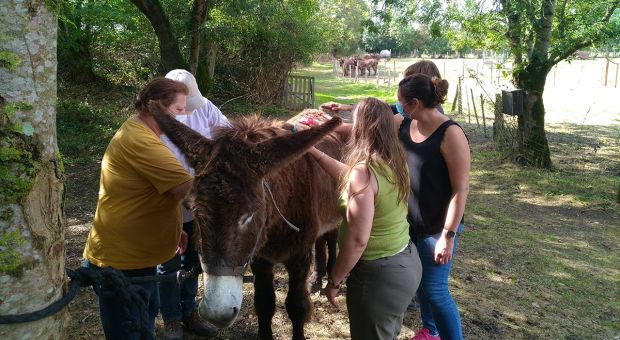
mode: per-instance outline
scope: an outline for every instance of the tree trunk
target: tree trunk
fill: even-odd
[[[160,72],[164,74],[172,69],[181,68],[187,68],[186,64],[181,54],[177,38],[172,26],[159,0],[130,0],[147,18],[151,24],[158,39],[160,51]]]
[[[524,103],[524,115],[519,117],[519,123],[520,155],[518,160],[521,164],[550,169],[552,165],[550,157],[550,152],[546,136],[544,124],[545,109],[542,96],[542,92],[534,92],[525,90]]]
[[[194,0],[192,11],[190,29],[192,35],[190,43],[190,71],[192,74],[196,74],[200,57],[201,50],[202,24],[204,23],[207,16],[211,1],[201,0]],[[204,45],[204,40],[202,42]]]
[[[521,164],[550,169],[552,166],[550,156],[550,152],[545,131],[545,109],[543,99],[543,95],[546,78],[550,68],[543,64],[530,63],[527,68],[519,73],[516,80],[519,87],[524,90],[523,115],[519,116],[518,122],[519,134],[519,153],[518,160]]]
[[[0,191],[0,315],[11,315],[39,310],[62,297],[65,284],[65,233],[62,215],[62,202],[64,187],[62,180],[62,166],[56,142],[55,106],[56,102],[56,57],[57,19],[46,0],[2,0],[0,4],[0,102],[0,172],[3,176]],[[0,339],[63,339],[63,325],[66,319],[64,311],[35,322],[0,326]]]

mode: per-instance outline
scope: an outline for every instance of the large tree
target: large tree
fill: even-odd
[[[524,112],[519,118],[519,133],[520,159],[523,163],[547,169],[552,166],[548,144],[545,132],[545,111],[543,96],[547,74],[555,64],[570,57],[578,50],[592,45],[608,38],[612,28],[609,24],[609,20],[618,7],[620,0],[602,0],[598,1],[584,0],[500,0],[500,12],[505,21],[505,35],[508,40],[511,53],[514,59],[513,74],[513,81],[516,87],[524,91]]]
[[[62,215],[62,200],[64,189],[62,178],[63,169],[56,142],[55,106],[56,102],[56,46],[57,20],[53,9],[49,7],[54,2],[43,0],[2,0],[0,4],[0,315],[18,314],[41,309],[62,296],[65,283],[65,233]],[[0,326],[0,339],[63,339],[63,312],[35,322]]]
[[[158,0],[130,0],[134,5],[145,15],[151,24],[158,39],[161,62],[159,70],[163,73],[176,68],[188,68],[193,74],[198,75],[197,79],[199,86],[208,91],[214,75],[215,51],[215,45],[207,34],[205,23],[208,17],[209,10],[214,6],[216,0],[192,0],[190,11],[183,11],[182,7],[175,8],[175,13],[180,14],[182,19],[186,24],[186,30],[176,29],[172,23],[162,3]],[[181,46],[179,42],[181,35],[189,35],[189,57],[185,59],[181,51]]]

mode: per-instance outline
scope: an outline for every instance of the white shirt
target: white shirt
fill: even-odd
[[[198,132],[205,137],[211,139],[212,135],[213,129],[219,127],[230,127],[231,125],[229,121],[213,103],[206,98],[203,97],[205,105],[197,109],[190,114],[185,116],[177,116],[177,119],[189,127]],[[188,171],[190,175],[194,176],[195,172],[193,168],[190,167],[185,157],[180,151],[176,145],[174,145],[166,135],[161,135],[160,138],[168,147],[184,168]],[[183,222],[185,223],[193,220],[194,218],[188,210],[182,205],[183,217]]]

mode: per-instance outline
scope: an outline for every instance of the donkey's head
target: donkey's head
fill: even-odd
[[[168,115],[163,108],[153,105],[151,111],[162,129],[186,156],[196,172],[192,194],[192,210],[199,230],[198,251],[204,274],[204,297],[199,306],[200,315],[220,327],[230,326],[240,311],[243,293],[242,287],[245,268],[255,253],[265,244],[266,204],[267,193],[265,178],[302,156],[308,149],[341,123],[341,118],[334,118],[322,126],[293,134],[282,131],[266,120],[258,117],[242,118],[233,123],[233,127],[219,130],[212,141],[208,140]]]

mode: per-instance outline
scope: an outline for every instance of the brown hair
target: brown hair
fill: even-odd
[[[403,76],[406,77],[410,76],[414,74],[419,73],[427,75],[431,77],[435,77],[440,79],[442,78],[438,68],[435,63],[429,60],[421,60],[407,67],[403,72]]]
[[[189,91],[187,87],[184,83],[166,78],[162,77],[158,77],[151,80],[139,93],[135,99],[134,104],[135,109],[140,113],[145,114],[149,113],[148,104],[150,100],[159,101],[163,106],[167,107],[171,105],[179,93],[187,95]]]
[[[368,166],[374,165],[376,170],[386,177],[389,182],[393,183],[398,191],[398,200],[406,202],[410,189],[410,180],[408,174],[405,154],[397,135],[397,129],[394,122],[392,110],[388,104],[376,98],[366,98],[357,105],[354,112],[354,123],[350,139],[347,145],[345,161],[349,169],[342,181],[342,189],[344,189],[352,168],[362,161]],[[393,175],[389,175],[388,169],[392,169]],[[349,193],[349,197],[354,196],[358,193]],[[384,164],[378,163],[378,159],[382,160]]]
[[[398,90],[400,95],[404,98],[407,103],[412,101],[414,98],[420,100],[425,107],[433,108],[445,102],[448,90],[448,81],[434,77],[432,78],[424,74],[418,73],[411,76],[409,76],[400,81]]]

